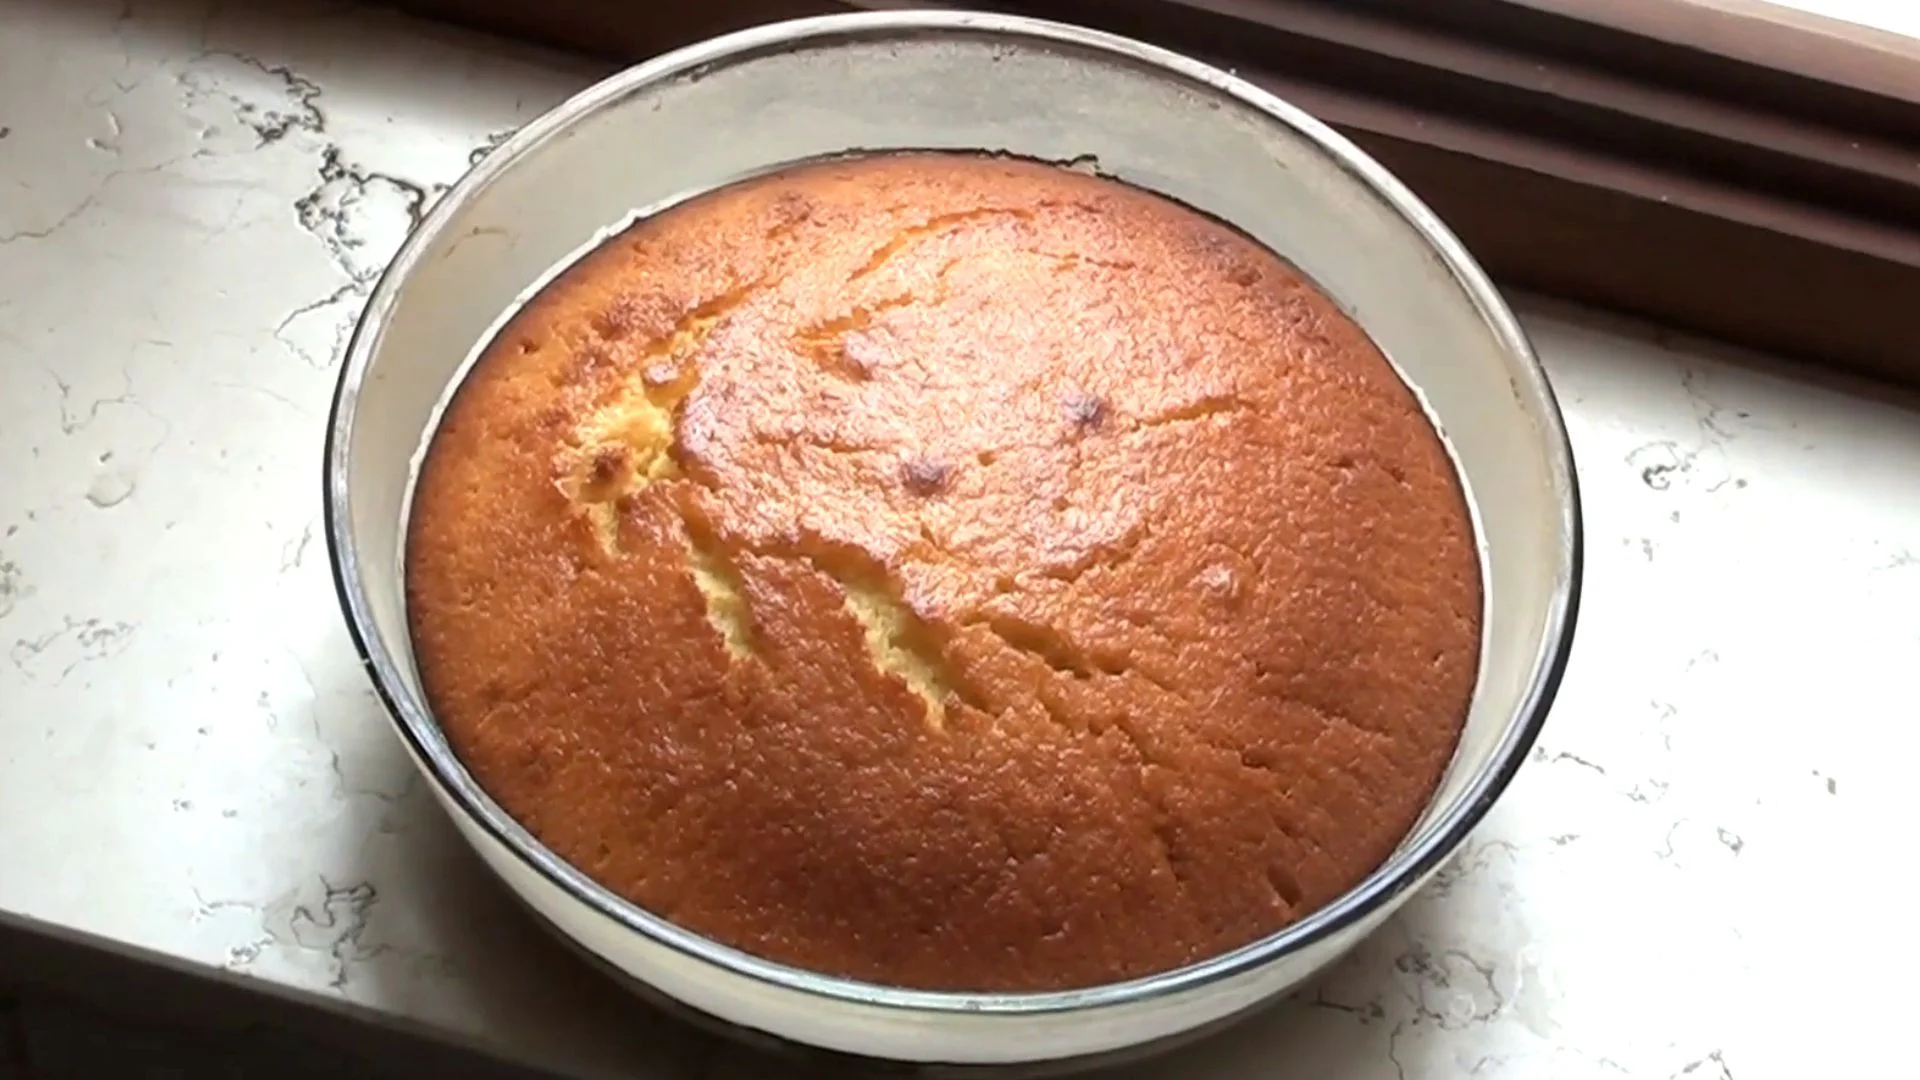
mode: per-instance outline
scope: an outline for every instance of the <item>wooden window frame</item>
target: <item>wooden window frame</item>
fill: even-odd
[[[1920,387],[1920,42],[1745,0],[989,0],[959,6],[1043,16],[1118,31],[1232,68],[1335,125],[1400,176],[1448,222],[1501,284],[1621,312],[1816,365]],[[396,0],[402,9],[625,63],[737,26],[826,11],[916,5],[887,0],[710,0],[701,4],[636,4],[610,0]]]

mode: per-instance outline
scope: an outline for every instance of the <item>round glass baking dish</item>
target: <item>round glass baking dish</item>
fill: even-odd
[[[921,1063],[997,1066],[1067,1061],[1143,1047],[1213,1026],[1298,986],[1373,931],[1446,861],[1511,780],[1542,726],[1570,648],[1580,581],[1580,510],[1570,447],[1548,383],[1511,313],[1451,233],[1386,171],[1324,125],[1241,80],[1173,53],[1079,28],[990,14],[889,11],[770,24],[687,48],[609,78],[532,123],[484,160],[434,207],[376,285],[344,360],[325,447],[326,536],[347,623],[407,748],[465,837],[512,891],[566,938],[619,973],[724,1024],[835,1052]],[[413,665],[404,606],[402,540],[414,473],[441,406],[481,344],[530,291],[634,214],[803,159],[885,149],[968,149],[1074,163],[1170,196],[1233,224],[1302,268],[1371,334],[1419,396],[1455,458],[1478,526],[1485,592],[1481,669],[1462,743],[1427,813],[1387,863],[1338,901],[1248,947],[1166,974],[1073,992],[1011,995],[918,992],[841,980],[764,961],[694,935],[608,892],[549,852],[484,793],[453,754],[422,698]]]

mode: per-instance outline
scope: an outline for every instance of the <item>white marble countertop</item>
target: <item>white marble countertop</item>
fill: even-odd
[[[492,884],[418,784],[354,659],[318,540],[320,441],[338,350],[370,282],[421,208],[497,137],[592,78],[592,68],[464,35],[337,7],[268,15],[264,6],[0,0],[0,909],[368,1008],[579,1075],[755,1077],[774,1066],[667,1025],[562,955]],[[1561,392],[1578,455],[1589,526],[1586,600],[1571,671],[1535,758],[1446,875],[1315,991],[1219,1039],[1124,1074],[1398,1080],[1413,1077],[1782,1077],[1890,1075],[1907,1055],[1898,1021],[1914,960],[1888,855],[1902,857],[1920,710],[1920,412],[1781,368],[1530,303],[1526,320]]]

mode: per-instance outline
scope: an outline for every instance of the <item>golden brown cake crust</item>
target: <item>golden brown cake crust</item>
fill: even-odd
[[[1283,262],[1229,229],[1157,196],[1063,168],[981,156],[899,155],[808,165],[712,193],[633,226],[570,269],[505,327],[450,405],[421,471],[408,543],[408,600],[420,674],[454,748],[486,790],[551,849],[618,893],[702,935],[802,968],[913,988],[1020,991],[1078,987],[1164,971],[1248,943],[1330,901],[1381,864],[1423,810],[1457,742],[1478,665],[1480,582],[1471,526],[1451,463],[1415,400],[1362,332]]]

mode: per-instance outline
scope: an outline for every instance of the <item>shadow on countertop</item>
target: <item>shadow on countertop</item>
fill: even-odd
[[[222,980],[174,970],[7,917],[0,917],[0,1080],[409,1080],[436,1075],[468,1080],[561,1080],[557,1075],[515,1065],[417,1033]]]

